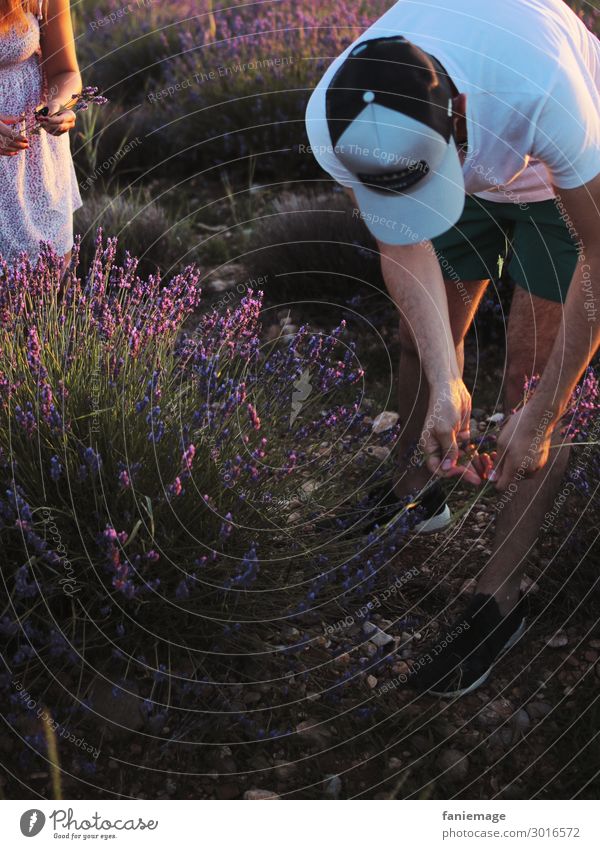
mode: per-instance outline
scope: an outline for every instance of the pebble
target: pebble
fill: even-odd
[[[369,640],[376,646],[381,647],[393,642],[393,637],[370,622],[365,622],[363,626],[363,630],[366,635],[369,636]]]
[[[483,707],[478,716],[478,723],[486,727],[496,726],[500,724],[511,717],[513,713],[513,708],[510,702],[506,699],[502,698],[498,698]]]
[[[222,800],[231,800],[238,799],[240,794],[240,789],[237,784],[229,783],[222,783],[217,786],[216,793],[218,798]]]
[[[415,734],[410,737],[410,742],[418,753],[423,754],[429,752],[431,749],[433,744],[423,735],[419,734]]]
[[[547,645],[551,648],[561,648],[565,647],[568,643],[568,639],[567,635],[563,632],[559,631],[549,639]]]
[[[263,800],[280,799],[279,795],[272,791],[260,789],[252,789],[245,792],[243,798],[246,800]]]
[[[396,771],[402,769],[403,765],[402,761],[396,757],[391,757],[387,765],[389,770]]]
[[[519,709],[515,714],[512,720],[514,731],[515,740],[526,733],[531,724],[529,715],[525,709]]]
[[[318,746],[326,745],[329,741],[331,736],[328,730],[324,728],[315,721],[311,720],[306,720],[296,725],[296,731],[303,739]]]
[[[453,781],[462,781],[467,777],[469,770],[469,761],[467,756],[455,749],[450,749],[443,749],[437,760],[437,766],[444,774],[441,778],[447,778]]]
[[[387,448],[383,446],[368,446],[364,451],[367,455],[376,459],[380,461],[386,461],[391,455],[391,451]]]
[[[325,795],[332,799],[339,799],[342,791],[342,782],[339,775],[329,775],[325,777],[323,784]]]
[[[528,704],[526,708],[528,714],[532,720],[536,721],[541,719],[548,715],[552,710],[552,705],[546,702],[540,701],[535,701]]]
[[[380,433],[390,429],[396,425],[399,419],[399,414],[391,411],[384,411],[377,416],[373,422],[372,429],[374,433]]]
[[[377,685],[378,684],[378,680],[375,676],[371,675],[368,675],[366,680],[367,684],[370,689],[374,689]]]
[[[276,760],[274,763],[274,768],[276,772],[277,777],[283,780],[289,779],[296,771],[297,768],[295,763],[288,762],[281,760]]]
[[[499,412],[492,415],[488,417],[487,421],[492,424],[500,424],[505,420],[505,415]]]
[[[257,703],[262,699],[261,694],[253,691],[247,691],[243,696],[244,703],[248,705]]]

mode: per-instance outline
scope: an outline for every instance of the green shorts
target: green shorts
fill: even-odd
[[[523,204],[494,202],[467,195],[463,213],[457,224],[432,241],[445,277],[455,280],[499,279],[499,257],[515,283],[529,292],[547,300],[564,302],[577,263],[578,251],[569,231],[554,200]]]

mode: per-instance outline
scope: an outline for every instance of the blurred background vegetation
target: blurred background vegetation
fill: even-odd
[[[207,269],[244,258],[268,271],[283,259],[268,236],[274,213],[296,210],[298,193],[311,198],[304,210],[330,208],[331,197],[340,190],[301,146],[307,145],[303,114],[311,91],[333,59],[392,4],[389,0],[271,0],[217,9],[213,0],[134,0],[128,5],[119,0],[81,0],[73,5],[78,55],[85,83],[100,86],[111,105],[81,114],[73,145],[84,204],[75,226],[84,236],[84,260],[92,254],[94,233],[101,224],[110,235],[124,236],[131,253],[142,257],[143,270],[170,270],[194,260]],[[297,243],[297,228],[312,246],[318,240],[324,215],[307,224],[289,213],[278,226],[278,237]],[[337,215],[336,240],[374,247],[364,224]],[[591,3],[571,3],[589,27],[598,29],[598,12]],[[370,262],[368,281],[381,286],[376,265]],[[347,264],[350,272],[357,255],[354,251]]]

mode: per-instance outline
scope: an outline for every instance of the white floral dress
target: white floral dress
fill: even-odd
[[[0,156],[0,254],[11,263],[25,249],[34,261],[39,253],[40,240],[49,241],[60,255],[67,253],[73,245],[73,213],[82,203],[73,164],[68,133],[55,137],[43,130],[38,134],[27,133],[30,147],[11,157]],[[40,25],[34,14],[27,13],[28,28],[24,33],[14,29],[0,33],[0,116],[19,116],[24,112],[29,114],[45,100],[45,82],[41,64]]]

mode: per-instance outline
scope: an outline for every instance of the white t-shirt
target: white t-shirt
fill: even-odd
[[[463,165],[466,193],[496,201],[522,203],[546,200],[555,196],[554,188],[573,188],[584,184],[600,173],[600,42],[562,0],[399,0],[337,57],[324,74],[308,100],[305,118],[310,148],[321,166],[339,183],[353,187],[357,180],[336,156],[327,125],[325,110],[325,90],[336,70],[356,43],[375,36],[402,35],[441,62],[460,91],[467,94],[466,112],[468,149]]]

